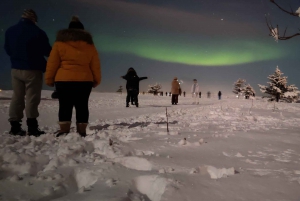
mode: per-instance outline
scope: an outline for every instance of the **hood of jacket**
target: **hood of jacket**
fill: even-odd
[[[77,42],[82,41],[92,45],[94,44],[93,42],[92,35],[88,32],[84,30],[76,29],[63,29],[65,30],[60,30],[57,34],[56,41],[59,42]]]

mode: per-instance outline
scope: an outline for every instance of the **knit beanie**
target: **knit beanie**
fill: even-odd
[[[34,10],[30,9],[24,9],[24,11],[21,17],[24,18],[29,19],[34,22],[37,22],[38,20],[38,18]]]
[[[69,23],[69,27],[67,28],[72,29],[80,29],[84,30],[84,28],[83,24],[82,24],[77,16],[73,16],[71,22]]]

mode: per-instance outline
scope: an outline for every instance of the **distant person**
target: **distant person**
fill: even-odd
[[[201,90],[199,93],[199,98],[201,98]]]
[[[221,99],[222,94],[220,90],[218,93],[218,97],[220,101]]]
[[[168,92],[164,93],[167,95],[165,96],[168,96]]]
[[[91,90],[99,85],[101,81],[101,69],[99,56],[90,33],[84,30],[84,26],[75,15],[69,25],[68,29],[60,30],[57,35],[52,51],[48,60],[45,79],[47,85],[53,87],[55,84],[58,95],[59,103],[59,123],[60,129],[57,135],[58,136],[69,133],[71,125],[73,106],[76,110],[76,125],[77,131],[82,137],[86,137],[86,130],[89,119],[89,112],[88,103]]]
[[[173,95],[171,94],[173,93],[169,92],[169,96]]]
[[[179,78],[175,77],[172,82],[172,87],[171,89],[172,97],[171,99],[172,105],[177,105],[178,103],[178,99],[180,87],[178,80],[178,79]]]
[[[186,95],[186,92],[184,90],[183,94],[185,98]]]
[[[207,93],[207,98],[210,98],[211,96],[211,92],[209,90]]]
[[[193,99],[193,103],[191,104],[199,104],[199,99],[198,95],[199,91],[200,87],[199,89],[199,84],[198,84],[196,79],[193,79],[193,83],[191,87],[191,91]]]
[[[18,135],[22,136],[27,134],[23,129],[21,123],[24,116],[23,112],[25,108],[26,118],[27,116],[28,135],[37,136],[46,133],[39,129],[37,118],[39,116],[38,107],[40,103],[43,80],[43,74],[46,68],[46,61],[44,57],[48,57],[50,53],[51,49],[48,38],[45,32],[36,25],[38,20],[37,14],[31,9],[25,9],[21,17],[21,20],[15,25],[11,27],[6,31],[4,48],[6,52],[10,57],[11,65],[11,73],[13,94],[9,110],[9,121],[11,125],[11,129],[9,133],[13,135]]]
[[[126,107],[129,107],[129,103],[130,101],[132,105],[136,105],[136,107],[139,107],[138,97],[139,91],[139,83],[141,80],[148,79],[148,77],[139,77],[134,69],[135,68],[130,67],[128,70],[126,75],[121,77],[127,81],[126,86],[127,92],[126,103]]]

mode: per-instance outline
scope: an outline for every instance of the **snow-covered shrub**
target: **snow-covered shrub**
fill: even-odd
[[[157,95],[162,91],[160,91],[162,88],[161,84],[156,83],[155,85],[149,85],[149,88],[147,92],[153,94],[153,95]]]

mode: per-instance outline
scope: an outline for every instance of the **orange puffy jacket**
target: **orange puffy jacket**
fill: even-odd
[[[91,34],[83,30],[75,29],[66,29],[58,32],[57,36],[56,41],[53,46],[47,64],[45,78],[46,85],[53,86],[54,82],[61,81],[90,81],[94,83],[94,87],[100,84],[101,80],[101,68],[98,53],[93,43]]]

